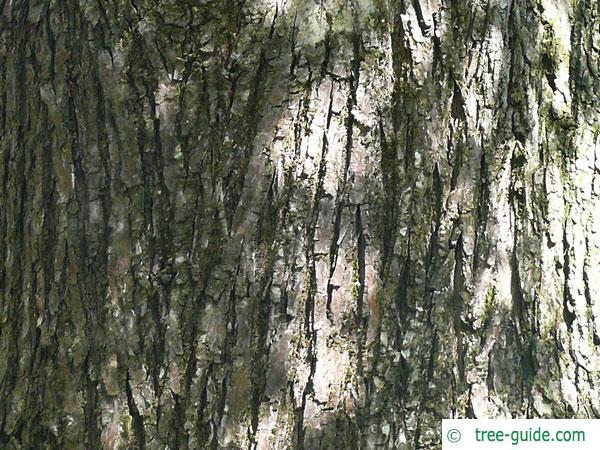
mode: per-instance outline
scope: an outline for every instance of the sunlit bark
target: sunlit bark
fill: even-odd
[[[600,268],[600,103],[600,10],[593,1],[297,0],[40,1],[0,0],[0,447],[4,449],[280,449],[355,448],[440,449],[440,419],[452,417],[600,417],[598,272]]]

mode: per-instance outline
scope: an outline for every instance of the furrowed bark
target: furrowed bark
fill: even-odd
[[[440,419],[451,417],[600,417],[600,313],[594,276],[600,266],[600,139],[599,7],[597,2],[540,0],[414,1],[369,0],[149,1],[0,1],[0,447],[10,449],[193,449],[440,448]]]

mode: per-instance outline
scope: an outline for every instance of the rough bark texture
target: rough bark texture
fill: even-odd
[[[253,0],[60,0],[0,0],[0,448],[5,449],[281,449],[354,448],[439,449],[440,419],[451,417],[600,417],[600,284],[596,283],[600,268],[600,3],[590,0]]]

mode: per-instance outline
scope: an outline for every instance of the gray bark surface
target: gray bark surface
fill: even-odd
[[[442,417],[507,417],[600,418],[600,284],[600,6],[591,0],[252,0],[96,0],[0,0],[0,449],[439,449]]]

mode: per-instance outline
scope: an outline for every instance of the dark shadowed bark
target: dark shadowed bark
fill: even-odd
[[[0,449],[440,449],[440,419],[454,417],[600,417],[600,286],[596,281],[600,268],[600,6],[591,0],[321,0],[96,0],[0,0]]]

